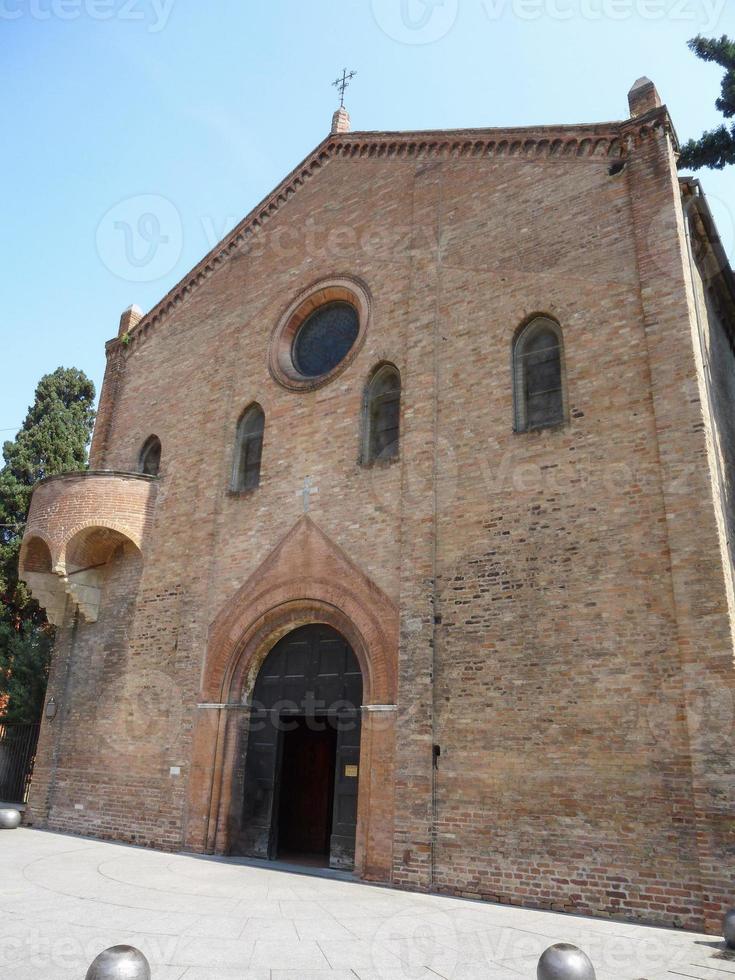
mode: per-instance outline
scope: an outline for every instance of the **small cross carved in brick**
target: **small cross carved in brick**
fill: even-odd
[[[303,510],[305,514],[309,512],[311,494],[319,494],[319,488],[312,485],[311,477],[307,476],[304,480],[304,484],[303,489],[296,491],[296,496],[301,496],[303,501]]]

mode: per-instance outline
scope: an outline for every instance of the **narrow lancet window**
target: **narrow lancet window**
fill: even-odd
[[[265,418],[262,408],[258,404],[254,404],[245,410],[238,424],[233,468],[232,489],[236,491],[241,491],[257,488],[260,482],[260,477]]]
[[[557,322],[545,317],[538,317],[525,326],[516,338],[513,353],[514,375],[515,427],[519,432],[559,425],[564,421],[563,360],[563,346],[561,330]]]
[[[138,471],[142,474],[153,476],[158,476],[160,468],[162,448],[161,443],[157,436],[151,435],[144,444],[139,454]]]
[[[386,461],[396,458],[399,453],[401,387],[400,373],[393,365],[387,364],[379,368],[374,374],[367,388],[365,415],[364,461],[369,464],[378,461]]]

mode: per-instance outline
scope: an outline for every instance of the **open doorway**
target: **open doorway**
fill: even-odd
[[[253,857],[325,865],[338,870],[354,868],[361,733],[362,674],[353,649],[337,631],[325,624],[308,624],[287,634],[273,647],[262,664],[253,689],[244,773],[242,819],[231,852]]]
[[[277,856],[281,860],[290,860],[322,866],[329,865],[330,847],[334,801],[334,783],[337,748],[337,731],[327,722],[312,718],[289,719],[283,738],[278,816]]]

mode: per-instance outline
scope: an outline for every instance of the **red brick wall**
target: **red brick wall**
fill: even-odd
[[[139,844],[154,844],[172,849],[180,846],[184,786],[169,776],[170,759],[188,758],[189,750],[182,718],[181,692],[168,673],[177,627],[175,595],[140,596],[141,556],[132,545],[122,545],[106,567],[102,604],[98,623],[67,622],[57,641],[49,689],[61,707],[53,722],[45,721],[34,774],[31,812],[33,821],[62,831],[91,834]],[[149,609],[156,606],[166,622],[166,630],[155,631],[155,644],[150,641]]]
[[[155,431],[163,445],[161,480],[134,607],[80,630],[78,639],[98,673],[72,669],[65,699],[59,696],[70,631],[61,634],[51,692],[77,707],[60,713],[68,739],[45,730],[43,764],[34,788],[33,815],[50,826],[176,847],[183,841],[193,800],[208,796],[218,723],[203,722],[194,757],[190,745],[212,623],[237,604],[237,623],[248,620],[247,596],[235,596],[302,516],[300,490],[307,475],[320,492],[310,500],[312,521],[400,612],[397,729],[372,740],[371,755],[394,766],[394,800],[377,799],[369,853],[391,853],[393,883],[695,927],[711,923],[733,893],[726,861],[733,796],[722,746],[713,775],[713,746],[691,732],[698,671],[732,687],[732,649],[699,399],[682,396],[682,385],[698,385],[670,142],[661,128],[641,136],[637,125],[627,169],[610,177],[610,157],[571,140],[572,131],[541,132],[544,142],[482,151],[469,135],[458,150],[391,151],[388,136],[372,156],[351,150],[363,137],[348,137],[254,237],[173,308],[123,353],[114,345],[116,392],[105,401],[104,437],[95,438],[95,465],[130,470],[146,437]],[[270,335],[292,299],[311,283],[345,274],[360,277],[372,295],[371,325],[360,352],[336,381],[314,391],[294,393],[279,386],[267,371]],[[513,433],[510,345],[516,327],[534,311],[555,316],[564,333],[569,423],[553,432]],[[371,367],[385,359],[399,366],[404,388],[400,461],[368,470],[358,465],[362,395]],[[113,759],[97,736],[108,724],[95,685],[107,685],[107,664],[119,683],[148,669],[178,707],[149,737],[119,721]],[[266,415],[261,488],[250,495],[228,495],[236,421],[244,407],[257,399]],[[59,773],[54,791],[47,790],[54,750]],[[382,860],[365,874],[389,877]],[[76,798],[88,798],[83,813],[69,809]],[[432,744],[442,747],[437,768],[432,769]]]

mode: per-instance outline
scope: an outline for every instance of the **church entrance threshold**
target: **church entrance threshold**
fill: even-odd
[[[319,719],[302,717],[284,723],[283,741],[278,809],[277,860],[320,867],[327,866],[329,859],[334,799],[334,781],[337,747],[337,731]]]

